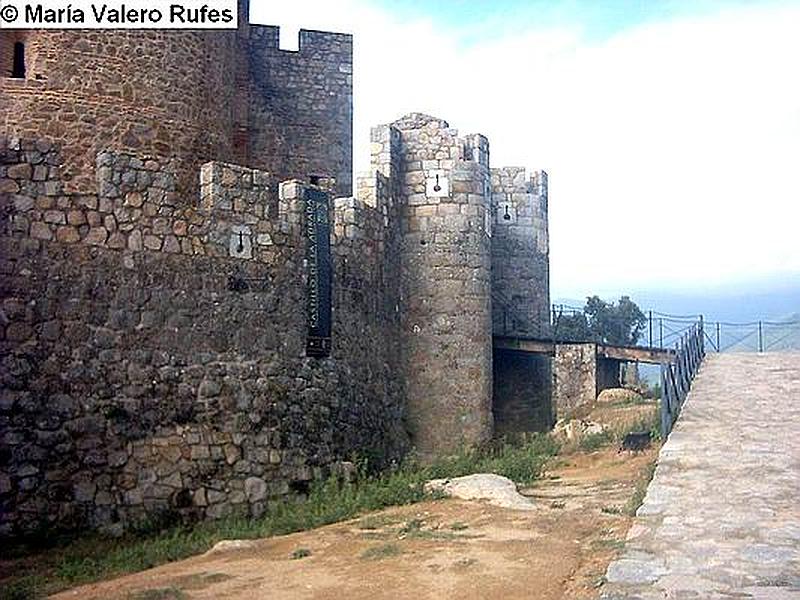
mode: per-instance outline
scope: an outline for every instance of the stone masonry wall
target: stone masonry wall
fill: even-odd
[[[495,423],[495,432],[496,436],[511,435],[522,432],[547,431],[551,428],[555,420],[552,399],[552,373],[550,357],[495,349],[493,365],[493,411]]]
[[[544,337],[549,336],[550,308],[549,281],[549,246],[548,237],[547,174],[541,171],[535,172],[528,178],[523,167],[506,167],[491,170],[492,198],[495,218],[492,241],[492,288],[495,301],[493,305],[493,328],[496,334]]]
[[[278,28],[248,24],[249,1],[241,0],[239,30],[199,31],[156,31],[0,30],[0,135],[30,139],[47,139],[59,145],[63,154],[62,181],[68,192],[93,193],[95,157],[102,150],[149,155],[162,160],[179,159],[176,184],[182,198],[194,197],[197,191],[197,170],[206,161],[223,160],[271,172],[275,182],[295,178],[309,181],[311,175],[332,178],[340,195],[352,194],[352,38],[348,35],[302,30],[298,53],[278,49]],[[10,79],[15,41],[25,43],[26,79]]]
[[[115,532],[157,518],[217,518],[231,513],[260,514],[288,494],[304,493],[309,483],[359,454],[379,463],[399,457],[404,449],[401,393],[391,366],[397,350],[385,340],[397,337],[397,317],[375,309],[388,304],[382,283],[385,273],[382,217],[374,208],[338,203],[333,213],[336,290],[332,357],[323,360],[305,357],[304,283],[301,184],[283,183],[279,199],[264,172],[216,163],[203,166],[201,196],[193,201],[177,196],[174,163],[106,151],[98,154],[95,193],[67,193],[60,177],[62,159],[57,148],[46,142],[2,140],[0,155],[1,362],[0,367],[0,536],[17,536],[45,528],[94,527]],[[378,240],[364,249],[363,237]]]
[[[399,133],[402,171],[403,216],[401,313],[403,341],[403,367],[401,372],[406,384],[409,425],[413,443],[423,459],[446,454],[481,443],[491,437],[493,422],[491,408],[492,375],[491,368],[492,346],[491,336],[490,249],[486,226],[489,203],[488,141],[481,136],[462,138],[442,120],[419,114],[412,114],[392,124]]]
[[[325,176],[336,179],[336,193],[341,196],[352,195],[352,37],[348,35],[301,30],[298,52],[279,50],[279,27],[253,26],[250,30],[250,48],[249,65],[251,76],[249,139],[249,163],[272,172],[279,179],[296,178],[306,180],[311,176]]]
[[[195,193],[197,168],[205,161],[235,157],[232,141],[233,117],[232,109],[236,66],[239,62],[237,32],[33,30],[25,33],[27,70],[25,79],[0,78],[0,135],[29,139],[47,139],[61,146],[63,158],[61,179],[67,191],[92,194],[95,186],[95,156],[105,149],[151,155],[159,159],[179,158],[183,168],[177,173],[179,190]],[[0,34],[3,46],[10,43],[15,33],[2,30]]]
[[[549,255],[547,197],[547,174],[539,170],[528,177],[523,167],[506,167],[491,169],[492,201],[494,216],[492,246],[493,335],[544,337],[550,336]],[[495,421],[498,432],[509,432],[547,430],[553,423],[551,358],[542,356],[524,356],[511,352],[496,351],[494,357],[495,386],[493,396]]]
[[[553,403],[555,408],[556,418],[561,419],[568,415],[578,407],[594,402],[598,394],[597,385],[597,344],[589,343],[587,344],[557,344],[553,363],[554,377]]]

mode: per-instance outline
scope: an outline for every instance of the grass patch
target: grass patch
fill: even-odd
[[[441,531],[437,529],[424,529],[424,521],[417,519],[411,519],[404,524],[397,532],[398,539],[415,539],[438,540],[446,540],[463,539],[465,535],[460,535],[451,531]]]
[[[379,515],[369,515],[359,520],[357,527],[362,530],[372,531],[380,529],[386,526],[396,524],[399,520],[398,518],[387,515],[377,514]]]
[[[612,444],[616,441],[615,435],[609,430],[604,430],[604,431],[591,434],[580,439],[579,446],[580,450],[587,452],[592,452],[608,446]]]
[[[624,541],[616,539],[608,538],[594,540],[591,545],[593,549],[597,550],[610,549],[616,551],[621,550],[624,546]]]
[[[622,510],[620,507],[614,506],[605,506],[601,508],[601,512],[605,514],[617,515],[622,514]]]
[[[460,522],[455,522],[450,525],[450,529],[454,531],[462,531],[468,529],[469,526],[467,524]]]
[[[292,552],[291,557],[292,560],[297,560],[309,557],[312,555],[312,551],[307,548],[298,548]]]
[[[630,433],[649,432],[652,441],[660,440],[661,436],[660,425],[660,415],[658,411],[654,411],[651,415],[642,418],[627,426],[621,431],[619,436],[620,440]]]
[[[378,546],[374,546],[365,550],[361,555],[362,560],[382,560],[400,555],[402,551],[396,543],[389,543]]]
[[[630,516],[635,516],[638,509],[642,504],[648,487],[654,475],[656,465],[655,461],[651,461],[643,471],[643,475],[638,481],[633,495],[627,504],[625,512]]]
[[[8,582],[3,582],[0,588],[0,598],[3,600],[26,600],[37,597],[37,582],[35,576],[27,576]]]
[[[642,416],[634,421],[620,425],[609,427],[601,432],[594,433],[581,438],[578,443],[578,447],[581,451],[588,452],[593,452],[606,447],[616,444],[620,444],[627,434],[631,433],[646,432],[650,433],[651,440],[655,442],[660,439],[660,416],[657,410],[653,409],[649,414]]]
[[[363,472],[355,482],[346,482],[333,478],[314,484],[304,502],[275,502],[264,517],[253,519],[240,517],[171,528],[114,539],[91,535],[47,549],[4,549],[4,556],[20,556],[13,568],[14,576],[0,582],[0,599],[35,598],[80,585],[150,568],[205,552],[221,540],[262,538],[302,531],[353,518],[360,514],[388,507],[413,503],[425,499],[424,484],[428,479],[457,477],[479,472],[491,472],[508,477],[520,484],[529,484],[540,475],[547,460],[558,452],[558,444],[547,435],[534,435],[517,444],[505,443],[459,454],[431,465],[407,464],[393,471],[371,476]],[[35,554],[35,560],[24,558]]]

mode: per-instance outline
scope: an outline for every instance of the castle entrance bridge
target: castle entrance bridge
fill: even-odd
[[[593,402],[599,393],[606,389],[621,387],[623,365],[644,363],[659,365],[674,362],[676,354],[675,349],[615,345],[590,341],[558,340],[550,338],[499,335],[493,337],[493,347],[496,354],[544,357],[550,357],[552,365],[552,406],[556,418],[580,406]]]
[[[525,392],[539,404],[546,401],[551,410],[549,417],[551,421],[595,400],[601,391],[628,383],[637,383],[638,364],[662,365],[661,371],[680,362],[680,354],[692,338],[697,351],[704,353],[706,348],[713,352],[767,352],[800,350],[800,319],[738,323],[709,321],[701,315],[674,315],[651,310],[641,313],[635,323],[628,319],[617,319],[602,314],[600,326],[595,326],[596,315],[589,315],[581,308],[557,305],[532,313],[519,309],[525,302],[513,301],[494,291],[493,345],[495,368],[495,416],[501,420],[506,416],[517,419],[524,414],[517,406],[511,410],[504,406],[509,403],[524,404],[523,392],[516,393],[517,388],[530,388]],[[618,343],[614,340],[641,340],[640,344]],[[525,372],[536,378],[535,386]],[[602,338],[597,334],[598,330],[605,332]]]

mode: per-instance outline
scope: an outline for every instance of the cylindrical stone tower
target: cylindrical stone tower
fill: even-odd
[[[454,453],[465,447],[474,447],[492,436],[492,343],[491,316],[488,142],[481,136],[462,138],[442,120],[419,114],[412,114],[392,124],[401,135],[404,214],[404,231],[402,243],[402,298],[403,376],[405,380],[409,426],[414,446],[422,459],[427,460]]]
[[[247,60],[241,53],[247,28],[247,1],[241,1],[239,31],[156,31],[44,30],[16,31],[0,30],[0,59],[7,63],[0,66],[0,104],[3,108],[0,135],[53,142],[60,146],[64,160],[62,171],[68,192],[92,192],[95,188],[94,173],[96,153],[108,149],[129,151],[138,155],[178,159],[178,191],[195,189],[200,163],[217,158],[234,159],[233,145],[236,111],[237,69],[246,68]],[[24,51],[24,74],[13,70],[15,56]]]

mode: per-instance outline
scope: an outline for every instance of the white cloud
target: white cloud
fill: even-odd
[[[490,137],[493,165],[514,164],[547,169],[550,174],[552,277],[554,293],[561,295],[683,285],[701,286],[759,275],[800,272],[800,78],[796,77],[800,45],[800,6],[760,6],[730,9],[694,18],[680,18],[634,27],[602,41],[586,42],[578,28],[544,29],[504,37],[501,33],[468,44],[454,31],[428,20],[398,22],[392,15],[356,0],[336,2],[269,3],[269,13],[254,5],[253,21],[351,32],[355,34],[356,166],[363,167],[368,159],[368,128],[417,110],[443,117],[464,132],[480,131]]]

